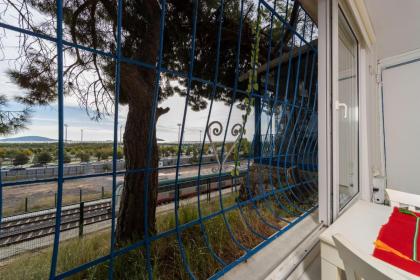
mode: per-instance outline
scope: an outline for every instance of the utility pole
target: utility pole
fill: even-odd
[[[83,129],[81,129],[81,144],[83,141]]]
[[[68,139],[68,124],[64,124],[65,130],[65,143],[67,143]]]
[[[178,123],[177,126],[179,127],[178,132],[178,142],[180,142],[180,138],[181,128],[181,123]]]

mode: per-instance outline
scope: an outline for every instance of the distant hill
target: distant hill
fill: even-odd
[[[58,140],[51,139],[46,137],[36,136],[21,136],[23,137],[18,137],[10,138],[0,139],[0,143],[11,142],[15,143],[18,142],[24,142],[28,143],[39,142],[54,142]]]

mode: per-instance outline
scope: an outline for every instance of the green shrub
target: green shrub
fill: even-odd
[[[89,162],[90,160],[90,154],[85,152],[79,152],[77,156],[80,160],[82,162]]]
[[[36,163],[41,164],[46,164],[52,161],[53,159],[50,153],[46,152],[42,152],[38,154],[37,153],[33,161]]]
[[[17,153],[13,159],[12,163],[14,166],[18,166],[26,164],[29,162],[29,157],[24,153]]]

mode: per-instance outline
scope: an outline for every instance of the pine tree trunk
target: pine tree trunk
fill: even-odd
[[[130,104],[125,128],[124,139],[124,152],[127,172],[124,178],[124,188],[122,194],[118,218],[117,231],[117,243],[122,244],[139,240],[144,236],[146,225],[150,235],[156,231],[155,224],[156,207],[157,201],[158,173],[156,169],[158,166],[158,150],[155,130],[153,126],[151,149],[149,152],[148,147],[150,122],[151,98],[139,100],[138,104]],[[145,170],[148,166],[150,167],[150,171]],[[150,156],[150,162],[147,161]]]
[[[121,91],[124,95],[128,104],[128,112],[124,135],[124,153],[127,171],[124,178],[124,186],[121,198],[116,231],[117,247],[129,243],[143,239],[146,229],[150,235],[156,232],[156,215],[158,180],[158,149],[156,135],[156,123],[159,116],[169,110],[157,109],[156,118],[152,120],[152,111],[154,106],[156,75],[155,70],[147,69],[131,64],[121,63]],[[142,34],[142,48],[132,55],[134,59],[154,65],[158,56],[159,47],[160,13],[159,2],[152,0],[142,1],[149,23],[149,32]],[[151,145],[148,137],[152,132]]]

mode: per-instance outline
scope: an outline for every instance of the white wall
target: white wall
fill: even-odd
[[[420,48],[420,19],[419,15],[420,7],[420,1],[416,0],[406,0],[402,1],[388,0],[364,0],[366,4],[376,37],[376,41],[371,51],[368,64],[372,65],[376,65],[379,60],[384,61],[393,60],[389,58]],[[385,168],[385,158],[383,146],[384,141],[381,134],[383,129],[382,114],[382,108],[379,84],[376,81],[376,70],[375,66],[370,72],[371,83],[367,85],[367,89],[369,145],[369,155],[371,170],[370,178],[375,175],[386,175]],[[387,87],[392,86],[388,90],[388,105],[391,106],[391,112],[389,108],[387,113],[394,114],[400,110],[407,111],[410,104],[404,104],[401,102],[407,92],[410,92],[410,87],[405,81],[392,81],[388,79],[393,75],[391,73],[388,77]],[[407,185],[406,189],[401,189],[407,191],[412,190],[412,186],[413,182],[401,181],[396,182],[394,178],[408,176],[409,168],[395,169],[397,166],[401,166],[402,163],[398,157],[396,152],[395,157],[386,159],[393,162],[386,167],[395,166],[391,167],[400,175],[390,174],[393,178],[387,184]],[[389,115],[390,117],[385,125],[394,127],[386,131],[387,137],[391,137],[395,147],[404,150],[398,155],[402,155],[410,148],[404,149],[409,143],[396,142],[393,140],[402,139],[398,137],[398,126],[393,117]],[[406,139],[413,139],[413,129],[406,128],[411,135],[405,135]],[[414,162],[410,165],[405,167],[419,166],[419,164]],[[420,134],[418,140],[420,143]],[[409,97],[404,100],[408,101]]]
[[[420,81],[419,77],[420,69],[420,62],[414,59],[420,59],[420,51],[410,55],[398,57],[394,59],[384,61],[384,70],[382,71],[383,87],[383,106],[386,155],[386,164],[387,186],[399,190],[411,193],[420,194],[419,182],[420,152],[419,146],[420,140],[420,119],[419,115],[420,97],[419,91],[420,87]],[[392,67],[386,67],[387,63]]]
[[[378,58],[381,59],[393,56],[420,48],[420,37],[419,33],[420,27],[420,18],[419,14],[420,8],[420,0],[365,0],[366,5],[370,16],[376,37],[377,43]]]

